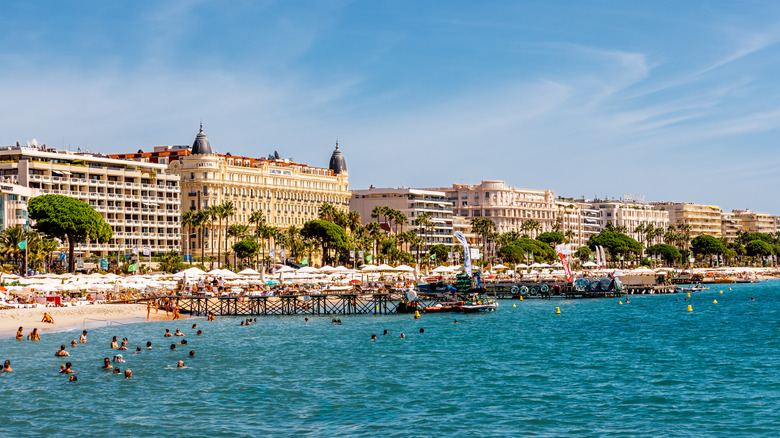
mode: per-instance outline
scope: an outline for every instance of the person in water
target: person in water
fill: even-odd
[[[125,340],[123,340],[120,346],[117,350],[128,350],[127,345],[127,341]]]
[[[71,345],[71,347],[77,347],[77,345],[78,345],[76,340],[74,340],[76,339],[72,340]]]
[[[76,382],[78,380],[76,375],[70,375],[69,377],[69,381],[72,382]]]
[[[27,339],[35,342],[40,341],[40,336],[36,327],[27,335]]]
[[[164,337],[171,337],[173,336],[170,331],[170,329],[165,329],[165,332]]]
[[[202,336],[202,330],[198,329],[196,333],[196,335],[200,336],[201,334]]]
[[[150,349],[152,349],[152,345],[151,341],[147,341],[146,346],[147,350]]]
[[[389,332],[386,328],[383,333],[383,335],[388,335],[389,333]]]
[[[372,334],[370,340],[371,341],[375,341],[377,340],[377,336],[376,334]]]
[[[121,369],[119,367],[115,367],[113,370],[113,374],[121,374]]]
[[[19,328],[16,334],[16,340],[24,340],[23,327],[19,327]]]
[[[181,330],[177,328],[175,334],[174,332],[174,336],[186,336],[180,331]]]
[[[74,372],[72,369],[72,364],[71,362],[67,362],[66,361],[65,368],[60,370],[60,373],[70,374]]]
[[[171,344],[170,349],[171,350],[176,350],[176,344]]]
[[[194,350],[190,350],[189,355],[189,357],[194,357],[195,355],[195,354]]]
[[[118,347],[117,335],[112,338],[111,344],[111,348],[113,349],[117,349]]]
[[[62,344],[60,350],[59,349],[56,353],[55,351],[55,356],[70,356],[70,354],[64,349],[66,348],[64,344]]]
[[[400,337],[401,339],[405,339],[405,333],[402,332]]]
[[[454,324],[459,324],[459,322],[456,318],[453,323]]]
[[[13,370],[11,367],[11,365],[10,360],[5,360],[3,366],[2,370],[0,370],[0,372],[12,372]]]
[[[180,368],[184,368],[184,362],[181,360],[180,359],[177,363],[177,367]]]
[[[133,354],[137,354],[142,352],[140,345],[139,347],[137,347]]]
[[[103,364],[102,369],[106,370],[110,370],[114,368],[111,364],[111,360],[107,357],[105,357],[103,361]]]
[[[424,332],[424,328],[420,328],[419,333],[423,334]]]
[[[113,361],[116,362],[121,363],[125,362],[122,355],[120,354],[118,354],[114,356]]]
[[[82,345],[83,344],[87,342],[87,332],[88,331],[84,330],[81,335],[79,341]]]
[[[132,377],[132,371],[130,369],[126,369],[124,372],[125,379],[131,379]]]

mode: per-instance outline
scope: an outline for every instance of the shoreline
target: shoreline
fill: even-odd
[[[19,326],[25,327],[23,331],[25,337],[36,327],[41,335],[83,329],[102,327],[114,324],[129,324],[164,321],[172,320],[172,313],[166,316],[165,311],[161,309],[157,314],[153,308],[147,321],[146,304],[97,304],[93,305],[74,307],[57,307],[18,309],[6,309],[0,310],[0,339],[7,338],[14,338]],[[54,319],[55,325],[41,322],[44,312],[48,312]],[[192,317],[184,314],[179,316],[181,320]]]

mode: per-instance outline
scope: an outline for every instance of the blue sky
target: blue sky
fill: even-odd
[[[780,214],[773,188],[780,185],[780,148],[776,147],[780,124],[780,2],[471,1],[260,2],[232,1],[36,2],[2,2],[0,12],[0,145],[33,139],[52,145],[109,153],[130,152],[163,144],[191,144],[202,117],[211,143],[220,152],[262,157],[275,150],[304,164],[326,166],[337,137],[348,161],[351,187],[384,186],[436,187],[498,178],[518,187],[550,189],[563,196],[618,197],[625,193],[644,194],[647,200],[694,202]]]

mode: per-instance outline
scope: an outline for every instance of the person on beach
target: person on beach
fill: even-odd
[[[132,371],[130,369],[126,369],[124,372],[125,379],[131,379],[132,375]]]
[[[170,331],[170,329],[165,329],[165,332],[164,337],[171,337],[173,336]]]
[[[73,373],[74,372],[72,369],[72,363],[70,362],[66,362],[65,366],[64,364],[64,369],[61,368],[60,373],[69,374]]]
[[[148,322],[150,318],[150,314],[152,306],[152,300],[148,300],[147,303],[147,320]]]
[[[174,302],[172,306],[172,310],[173,316],[172,320],[176,320],[180,319],[179,309],[176,303]]]
[[[175,334],[174,332],[174,336],[186,336],[180,331],[181,330],[177,328]]]
[[[152,345],[151,341],[147,341],[146,346],[147,350],[152,349]]]
[[[16,334],[16,340],[23,340],[24,338],[23,331],[23,327],[19,327],[19,328]]]
[[[83,344],[87,342],[87,332],[88,331],[84,330],[81,335],[79,341],[82,345]]]
[[[52,316],[47,312],[45,312],[41,321],[41,322],[54,324],[54,321]]]
[[[11,367],[10,361],[5,359],[2,370],[0,370],[0,372],[12,372],[13,370]]]
[[[111,360],[107,357],[105,357],[103,362],[104,362],[102,369],[107,370],[111,370],[114,368],[111,364]]]
[[[40,336],[36,327],[27,335],[27,339],[32,341],[36,342],[40,340]]]
[[[113,336],[111,343],[111,348],[113,349],[117,349],[118,347],[118,345],[117,336]]]

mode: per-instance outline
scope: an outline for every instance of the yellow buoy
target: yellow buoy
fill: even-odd
[[[515,304],[514,303],[512,306],[513,308],[517,306]]]
[[[689,298],[691,297],[690,292],[687,293],[687,294],[688,299]]]
[[[713,303],[716,304],[717,304],[717,300],[713,300]]]
[[[561,314],[560,308],[558,307],[556,307],[556,312],[554,313],[558,314]]]
[[[688,312],[692,312],[693,311],[692,309],[692,305],[688,305],[687,310]]]
[[[520,295],[519,300],[522,301],[523,301],[523,297],[524,296]]]
[[[730,287],[727,289],[730,291],[732,291],[732,288]]]
[[[618,304],[621,305],[624,303],[621,301],[620,300]]]
[[[420,317],[420,315],[419,311],[415,311],[415,317]]]
[[[375,306],[375,310],[379,310],[379,306],[377,306],[379,305]]]
[[[724,292],[721,290],[718,292],[721,294]]]

